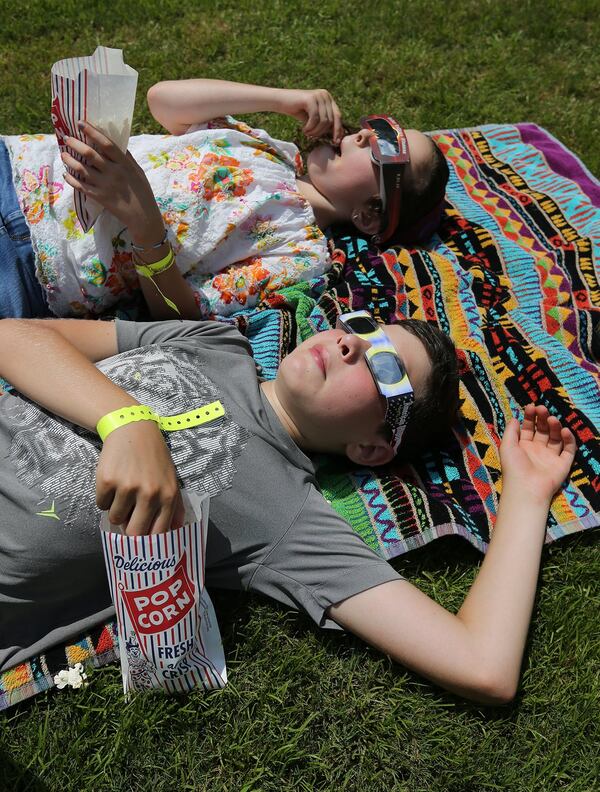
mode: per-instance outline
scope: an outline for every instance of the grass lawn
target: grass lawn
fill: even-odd
[[[97,670],[86,690],[48,692],[9,711],[0,721],[0,792],[91,790],[170,792],[174,790],[405,790],[409,792],[554,792],[594,792],[598,776],[600,554],[596,533],[570,537],[544,550],[538,595],[517,700],[506,707],[487,708],[465,703],[391,662],[352,637],[318,630],[309,619],[257,597],[216,592],[213,596],[223,634],[230,681],[224,691],[170,698],[155,693],[124,704],[118,666]],[[49,132],[50,66],[60,58],[91,53],[98,43],[123,48],[127,62],[140,72],[135,132],[158,131],[143,103],[147,87],[161,78],[207,76],[292,87],[328,87],[350,122],[363,112],[390,111],[410,127],[433,129],[493,122],[531,121],[541,124],[573,150],[597,176],[600,172],[600,21],[595,2],[562,0],[492,0],[350,3],[333,0],[182,2],[163,0],[16,3],[0,0],[0,133]],[[462,539],[444,539],[395,561],[398,570],[448,609],[458,609],[475,576],[481,556]],[[253,118],[276,135],[299,139],[293,120]]]

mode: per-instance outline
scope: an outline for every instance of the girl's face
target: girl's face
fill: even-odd
[[[362,128],[358,133],[347,135],[342,139],[339,149],[327,144],[316,147],[309,154],[307,160],[307,174],[312,184],[336,209],[341,217],[350,220],[354,210],[363,206],[369,199],[380,195],[380,180],[379,167],[372,161],[369,138],[374,132]],[[405,129],[410,151],[411,160],[406,167],[411,169],[413,179],[419,179],[431,166],[433,154],[433,146],[431,140],[418,130]]]
[[[307,159],[307,174],[313,186],[339,211],[349,215],[353,209],[379,193],[379,169],[371,159],[369,139],[372,132],[362,128],[358,133],[344,136],[338,149],[327,143],[317,147],[310,152]]]

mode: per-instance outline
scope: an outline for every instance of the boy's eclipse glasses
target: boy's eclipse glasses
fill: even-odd
[[[367,311],[362,310],[339,315],[336,326],[367,341],[371,344],[364,354],[367,364],[375,382],[378,392],[385,398],[387,403],[385,421],[392,432],[392,448],[397,452],[405,429],[409,419],[414,396],[413,390],[403,363],[398,356],[394,346],[381,327]]]
[[[372,160],[379,166],[380,180],[380,192],[383,206],[384,228],[375,238],[376,243],[382,243],[388,240],[393,234],[398,222],[402,192],[401,185],[403,168],[410,160],[408,141],[404,130],[392,117],[384,115],[372,115],[361,118],[361,128],[372,130],[375,134],[369,138]]]

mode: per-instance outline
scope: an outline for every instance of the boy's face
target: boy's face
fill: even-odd
[[[340,453],[346,453],[348,443],[370,443],[385,419],[386,401],[380,396],[364,356],[364,351],[370,346],[369,342],[341,329],[320,332],[304,342],[282,361],[273,386],[278,404],[300,436],[299,443],[306,450]],[[419,339],[400,325],[387,325],[384,329],[405,366],[416,397],[422,393],[430,373],[431,365],[427,352]]]

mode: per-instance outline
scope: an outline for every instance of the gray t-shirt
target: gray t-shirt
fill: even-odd
[[[225,416],[207,425],[165,434],[182,485],[211,494],[206,561],[206,585],[262,593],[310,615],[321,627],[338,628],[324,613],[329,606],[376,585],[401,578],[389,564],[376,555],[324,499],[317,486],[313,464],[288,435],[261,390],[249,342],[232,326],[214,322],[178,322],[142,323],[117,321],[118,355],[97,364],[100,369],[123,389],[164,416],[185,412],[219,399],[225,408]],[[100,512],[95,505],[95,473],[102,442],[92,433],[55,416],[16,394],[0,396],[0,670],[12,666],[113,616],[99,533]]]

